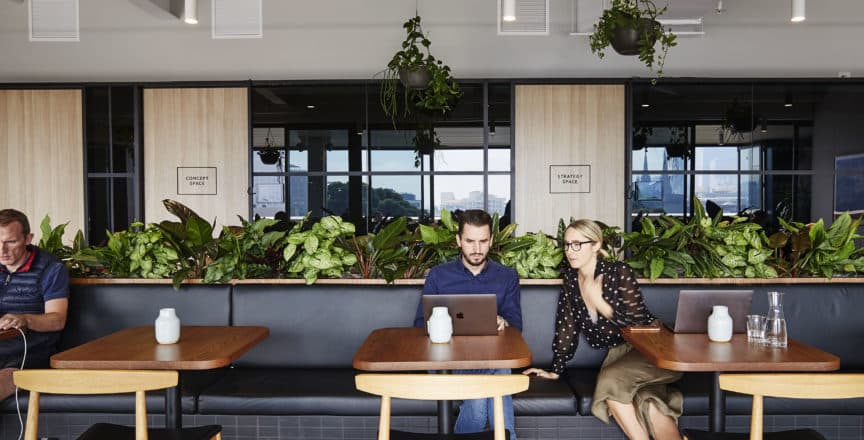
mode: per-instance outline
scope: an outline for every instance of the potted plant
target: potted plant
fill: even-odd
[[[424,154],[432,154],[436,148],[440,146],[441,142],[431,123],[427,125],[425,124],[418,125],[415,131],[415,135],[413,139],[413,143],[415,148],[415,167],[419,169],[421,162],[421,156]]]
[[[421,24],[421,17],[417,15],[403,24],[406,34],[400,50],[396,52],[383,72],[383,81],[380,97],[380,103],[385,114],[391,118],[395,124],[395,120],[399,115],[406,116],[415,112],[446,115],[451,110],[462,93],[457,82],[451,77],[451,68],[431,55],[430,50],[431,41],[425,36]]]
[[[667,156],[669,158],[677,158],[686,159],[690,157],[691,153],[690,143],[688,138],[687,127],[669,127],[670,137],[669,141],[665,147]]]
[[[281,153],[273,144],[271,136],[271,130],[269,127],[265,139],[265,146],[257,152],[263,164],[270,165],[277,164],[277,163],[281,157]]]
[[[611,45],[616,52],[623,55],[638,55],[639,59],[653,72],[656,70],[657,77],[662,76],[666,56],[670,47],[677,45],[675,35],[669,30],[664,29],[656,19],[667,11],[668,5],[658,9],[653,0],[612,0],[612,6],[608,9],[604,10],[599,22],[594,25],[594,31],[590,38],[590,44],[592,52],[602,59],[604,55],[604,49]],[[655,48],[657,42],[661,43],[659,51]],[[652,83],[657,82],[655,77]]]

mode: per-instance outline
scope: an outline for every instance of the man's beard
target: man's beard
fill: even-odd
[[[481,254],[466,254],[462,251],[462,258],[465,263],[472,266],[477,267],[483,266],[487,261],[488,257],[488,254],[485,255]],[[477,263],[473,262],[470,257],[472,255],[483,255],[482,259]]]

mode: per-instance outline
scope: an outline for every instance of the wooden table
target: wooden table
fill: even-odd
[[[449,344],[432,344],[422,328],[386,328],[373,330],[353,357],[353,365],[356,369],[370,371],[394,371],[437,370],[445,373],[449,370],[515,368],[529,366],[532,361],[531,352],[518,330],[508,326],[496,336],[454,336]],[[440,433],[450,433],[452,429],[452,409],[449,401],[438,401],[438,429]]]
[[[711,415],[709,425],[710,431],[721,432],[725,431],[725,392],[719,388],[719,376],[721,372],[788,371],[831,371],[839,369],[839,357],[792,339],[788,339],[788,345],[786,349],[772,348],[748,342],[746,334],[734,334],[731,342],[710,342],[706,334],[691,334],[675,333],[664,327],[657,332],[632,331],[628,328],[622,329],[623,338],[658,366],[669,370],[685,372],[713,372],[713,381],[709,403]]]
[[[182,326],[180,340],[174,344],[157,344],[152,325],[125,329],[56,354],[51,357],[51,368],[86,369],[136,369],[159,370],[208,370],[227,366],[270,335],[267,327],[246,326]],[[182,426],[182,414],[180,400],[181,384],[179,378],[177,386],[166,389],[166,428],[178,428]]]

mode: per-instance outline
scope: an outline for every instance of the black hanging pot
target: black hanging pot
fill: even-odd
[[[611,45],[616,52],[622,55],[630,56],[639,54],[640,50],[639,43],[645,33],[651,31],[661,25],[657,22],[649,19],[640,19],[637,21],[633,21],[630,26],[619,26],[615,28],[613,36],[610,40]],[[656,41],[655,35],[652,31],[649,35],[649,42],[652,46]]]
[[[276,164],[280,158],[280,152],[275,149],[268,149],[270,148],[258,151],[258,154],[263,164],[270,165]]]
[[[402,83],[406,88],[415,89],[425,89],[431,80],[431,74],[426,67],[421,67],[414,69],[399,69],[399,76]]]
[[[725,113],[724,118],[724,124],[739,133],[750,132],[758,123],[755,119],[752,111],[752,107],[747,105],[743,105],[739,106],[734,106]]]

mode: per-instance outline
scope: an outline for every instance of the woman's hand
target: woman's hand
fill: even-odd
[[[560,377],[558,374],[541,369],[537,368],[530,368],[526,370],[521,374],[529,375],[533,374],[537,376],[545,379],[556,380]]]

